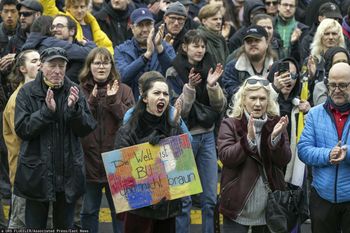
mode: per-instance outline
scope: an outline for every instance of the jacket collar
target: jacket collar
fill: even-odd
[[[248,58],[245,53],[244,53],[240,55],[236,62],[235,67],[238,71],[244,71],[248,72],[251,76],[255,75],[255,74],[249,59]],[[273,58],[266,56],[265,61],[263,72],[262,76],[266,77],[268,73],[268,71],[270,67],[273,63]]]

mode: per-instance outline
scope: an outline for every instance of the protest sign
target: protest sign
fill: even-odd
[[[166,138],[160,141],[159,145],[152,146],[148,143],[140,144],[108,152],[102,154],[103,161],[116,211],[118,213],[147,206],[158,203],[161,199],[171,200],[195,194],[202,192],[202,189],[189,138],[187,134],[180,135]]]

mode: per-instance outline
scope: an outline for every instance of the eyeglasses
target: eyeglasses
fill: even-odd
[[[27,17],[28,17],[36,13],[37,12],[31,11],[29,12],[19,12],[19,16],[22,17],[20,16]]]
[[[340,91],[345,91],[348,87],[350,84],[350,83],[337,83],[339,84],[333,83],[328,83],[327,85],[329,89],[330,90],[332,91],[336,90],[337,86],[338,87]]]
[[[63,29],[64,28],[69,26],[67,26],[59,23],[55,25],[51,25],[50,29],[51,31],[55,30],[55,28],[59,30]]]
[[[175,21],[178,21],[179,24],[183,24],[185,22],[186,18],[178,17],[168,16],[170,17],[168,17],[170,22],[173,23],[175,23]]]
[[[275,6],[279,3],[276,1],[271,1],[269,2],[265,1],[265,5],[270,6],[272,5]]]
[[[284,3],[280,4],[280,5],[286,8],[288,7],[293,8],[295,7],[295,5],[286,3]]]
[[[247,83],[251,85],[257,84],[258,82],[264,86],[267,86],[271,83],[266,79],[259,79],[249,78],[251,79],[247,79]]]
[[[92,62],[91,64],[97,67],[101,67],[102,66],[104,68],[112,64],[110,63],[112,62],[103,62],[97,61],[99,62]]]

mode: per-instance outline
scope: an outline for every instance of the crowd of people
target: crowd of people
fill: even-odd
[[[312,233],[350,233],[350,155],[348,151],[350,122],[350,0],[102,0],[0,0],[0,104],[2,135],[0,142],[0,199],[11,199],[8,223],[5,218],[0,200],[0,228],[19,229],[67,229],[80,228],[95,233],[99,232],[99,213],[104,189],[109,206],[114,233],[190,233],[190,210],[195,204],[202,210],[202,233],[215,232],[218,210],[223,216],[223,232],[262,233],[270,232],[266,219],[268,191],[265,176],[271,190],[285,190],[287,182],[302,188],[309,203]],[[174,200],[162,200],[155,205],[117,214],[100,153],[147,142],[155,146],[163,138],[184,133],[189,135],[203,191],[199,196],[189,196]],[[300,222],[291,232],[301,232]],[[219,195],[217,191],[219,176],[221,180]]]

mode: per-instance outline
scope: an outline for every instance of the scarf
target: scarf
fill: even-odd
[[[346,103],[340,106],[335,104],[329,95],[328,97],[325,104],[327,105],[325,106],[331,106],[338,111],[342,113],[346,112],[350,110],[350,103]]]
[[[226,58],[228,57],[229,53],[226,41],[222,35],[215,32],[211,31],[204,27],[205,26],[199,25],[198,29],[207,39],[207,44],[206,48],[208,53],[212,56],[213,61],[213,65],[220,63],[223,65],[226,63]]]
[[[188,58],[186,54],[179,52],[173,61],[173,66],[183,83],[183,84],[188,83],[188,76],[192,67],[194,67],[195,73],[200,73],[202,80],[195,88],[196,90],[196,100],[197,100],[202,103],[208,105],[209,103],[209,97],[206,88],[207,80],[207,76],[209,71],[211,67],[212,61],[210,54],[206,53],[203,58],[198,64],[194,65],[193,65],[188,62]]]

